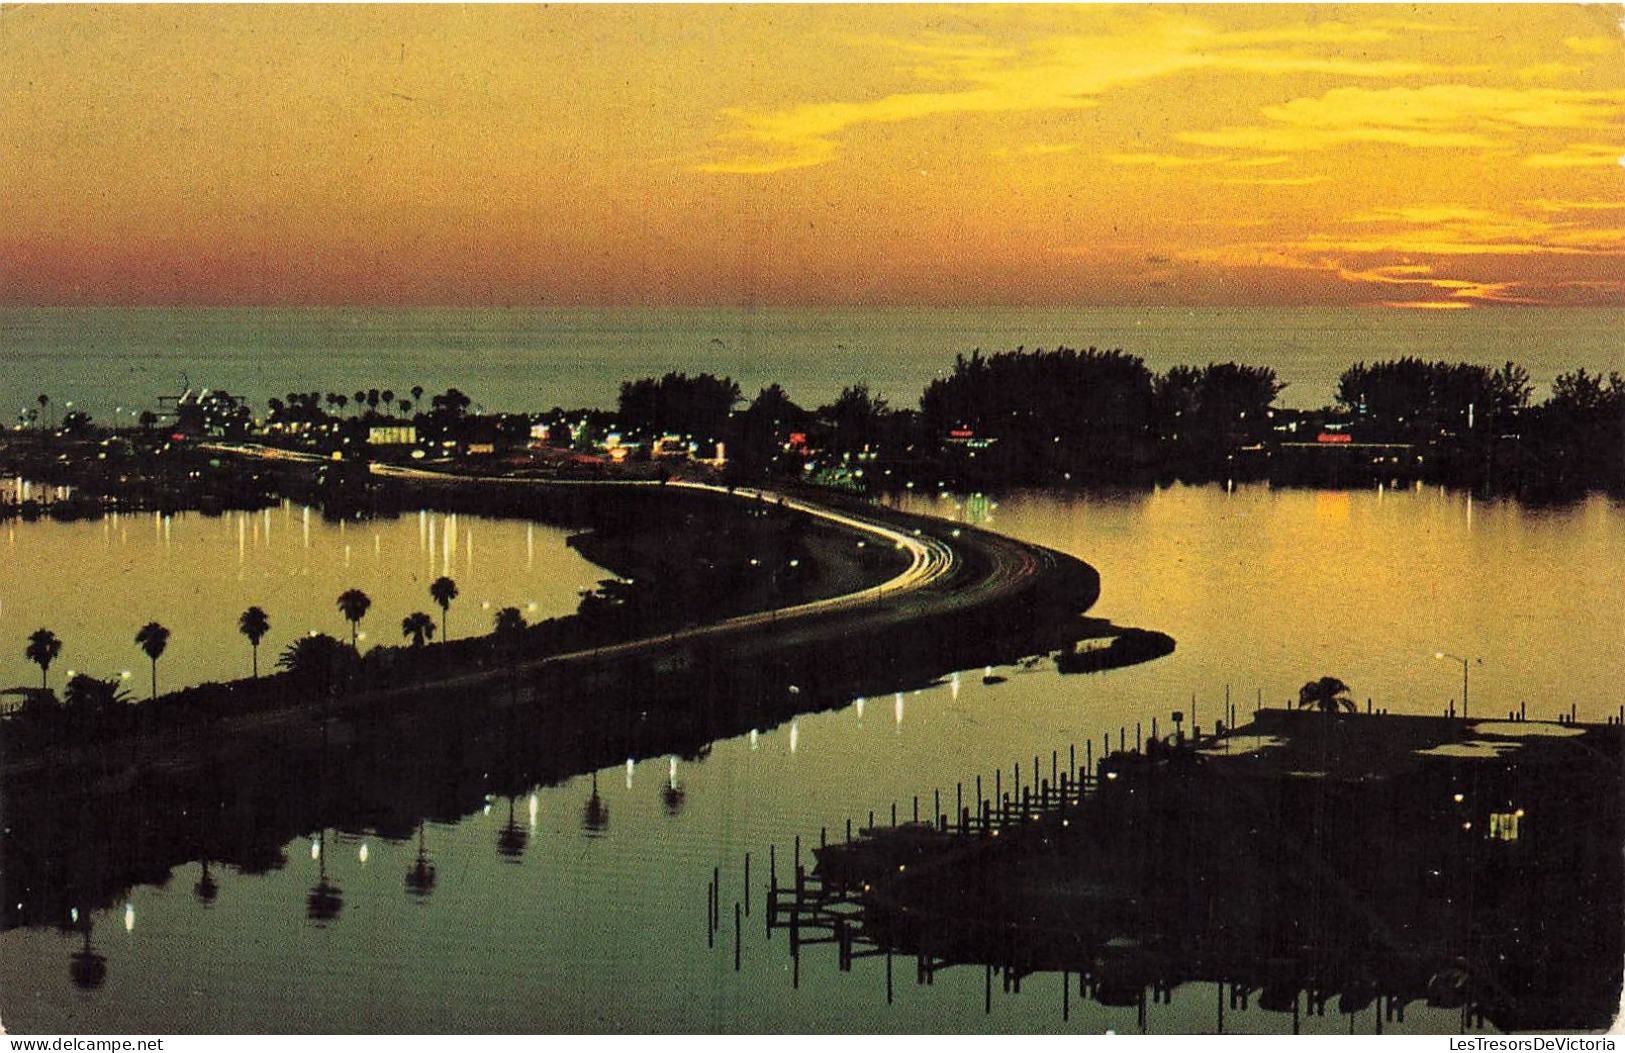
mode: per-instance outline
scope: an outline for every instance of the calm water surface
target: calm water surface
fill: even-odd
[[[394,520],[327,523],[316,510],[289,504],[254,513],[109,516],[93,523],[0,523],[0,638],[24,638],[36,628],[49,627],[63,642],[63,651],[49,673],[59,691],[71,669],[104,678],[131,671],[132,692],[142,698],[149,692],[147,658],[133,642],[137,629],[154,619],[172,630],[158,669],[160,691],[249,675],[249,644],[237,631],[237,617],[251,604],[266,610],[273,628],[260,647],[261,671],[273,669],[277,655],[292,639],[316,630],[347,639],[351,628],[335,605],[339,592],[359,587],[373,602],[361,625],[360,647],[403,643],[400,621],[414,610],[440,616],[427,585],[442,574],[454,578],[460,590],[447,619],[452,636],[490,632],[494,610],[516,605],[531,622],[575,611],[579,593],[607,575],[563,545],[565,533],[552,527],[436,513],[415,514]],[[9,645],[0,651],[0,685],[39,684],[39,670]]]
[[[588,776],[504,798],[457,823],[428,824],[423,839],[440,875],[433,895],[417,899],[403,885],[418,846],[365,831],[313,830],[286,846],[287,866],[261,877],[217,869],[218,899],[204,907],[193,894],[200,867],[181,866],[164,888],[140,887],[96,919],[91,943],[108,961],[107,982],[95,992],[74,988],[67,968],[82,936],[41,928],[0,934],[0,1012],[15,1031],[1135,1031],[1135,1012],[1073,1001],[1071,1021],[1061,1022],[1060,977],[1034,976],[983,1014],[981,970],[947,970],[927,989],[900,967],[895,1005],[886,1005],[883,961],[871,958],[840,974],[832,947],[807,949],[795,990],[784,933],[763,939],[759,886],[743,946],[743,972],[733,973],[730,924],[714,950],[706,947],[705,887],[720,866],[725,918],[741,895],[741,859],[751,851],[760,885],[768,848],[879,813],[938,788],[1078,743],[1197,702],[1204,725],[1219,713],[1227,683],[1236,699],[1281,702],[1312,676],[1336,675],[1392,711],[1437,712],[1460,690],[1459,666],[1432,658],[1438,648],[1484,659],[1471,670],[1472,710],[1503,712],[1526,700],[1534,717],[1569,708],[1594,721],[1615,711],[1625,670],[1625,510],[1601,500],[1540,512],[1433,490],[1347,494],[1182,487],[1128,496],[917,497],[904,503],[1060,548],[1095,563],[1104,578],[1096,615],[1173,633],[1179,651],[1158,663],[1099,675],[1061,678],[1047,662],[984,686],[979,669],[929,690],[872,698],[717,744],[703,760],[652,759],[595,773],[607,826],[583,821],[593,782]],[[233,627],[244,596],[232,582],[239,555],[237,521],[176,517],[167,542],[197,546],[189,559],[117,559],[105,525],[18,524],[11,545],[27,547],[29,573],[7,581],[3,633],[19,656],[32,622],[11,612],[71,606],[51,581],[93,562],[112,591],[177,598],[158,618],[193,606],[201,622],[222,622],[220,666],[246,659]],[[374,542],[425,575],[448,566],[409,518],[392,524],[313,529],[309,573],[272,620],[340,629],[330,597],[353,583],[373,590],[378,621],[399,624],[395,606],[418,605],[422,582],[384,591],[397,571],[351,580]],[[519,591],[497,594],[505,573],[526,567],[527,526],[478,523],[472,583],[489,557],[492,577],[453,608],[454,631],[472,596],[568,604],[592,572],[535,537],[537,574]],[[1213,1029],[1214,988],[1190,983],[1149,1011],[1148,1030],[1173,1033]],[[320,926],[306,920],[306,896],[324,868],[345,902],[337,919]],[[1229,1030],[1289,1032],[1290,1016],[1258,1010],[1225,1013]],[[1402,1031],[1456,1031],[1459,1015],[1412,1005]],[[1374,1010],[1303,1020],[1308,1031],[1374,1030]],[[70,647],[134,652],[122,628],[98,643],[91,614]],[[294,556],[304,552],[300,509],[273,511],[273,539],[292,535]],[[517,862],[497,850],[509,818],[529,836]],[[165,529],[144,519],[129,538],[161,553]]]

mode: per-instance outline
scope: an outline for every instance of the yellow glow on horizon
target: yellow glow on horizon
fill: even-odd
[[[756,304],[1385,303],[1366,276],[1424,264],[1439,301],[1625,304],[1625,232],[1615,203],[1625,200],[1625,48],[1613,8],[1551,5],[1326,6],[702,5],[403,5],[8,6],[0,26],[0,303]]]

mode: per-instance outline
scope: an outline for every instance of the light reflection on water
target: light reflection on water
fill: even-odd
[[[999,500],[999,529],[1077,553],[1100,567],[1104,593],[1093,614],[1174,634],[1180,650],[1163,662],[1104,674],[1061,677],[1049,663],[991,669],[1005,680],[960,677],[906,696],[894,692],[891,719],[863,721],[861,703],[718,742],[702,759],[667,758],[652,779],[633,762],[503,797],[457,822],[424,822],[419,839],[389,840],[361,831],[318,831],[285,849],[287,865],[259,878],[216,867],[218,890],[206,912],[192,889],[201,868],[185,866],[165,888],[138,887],[126,898],[141,927],[123,932],[113,911],[95,918],[94,948],[106,961],[105,981],[93,992],[74,988],[68,967],[78,934],[28,929],[0,935],[0,979],[8,1027],[46,1030],[733,1031],[1137,1031],[1135,1011],[1072,1001],[1070,1022],[1062,1024],[1058,977],[1029,977],[1020,995],[995,994],[993,1014],[983,1015],[981,971],[951,968],[920,988],[900,969],[895,1006],[886,1006],[883,963],[871,958],[840,974],[832,948],[809,948],[794,990],[782,932],[768,942],[760,930],[769,843],[783,882],[795,839],[843,838],[846,820],[910,813],[912,799],[954,801],[957,782],[1069,749],[1159,715],[1197,695],[1203,725],[1219,712],[1227,682],[1241,710],[1256,690],[1275,704],[1312,676],[1336,675],[1397,711],[1438,710],[1460,681],[1431,655],[1441,645],[1485,655],[1471,695],[1486,720],[1526,699],[1533,719],[1578,701],[1581,720],[1608,716],[1624,671],[1615,624],[1576,612],[1622,609],[1625,515],[1603,501],[1552,514],[1480,502],[1469,529],[1461,499],[1431,491],[1352,495],[1324,504],[1317,494],[1213,488],[1108,500],[1020,494]],[[1149,1012],[1149,1031],[1190,1032],[1214,1027],[1212,985],[1190,984]],[[754,914],[746,923],[740,975],[732,973],[731,921],[746,852],[752,853]],[[1288,1032],[1290,1017],[1257,1009],[1225,1015],[1229,1030]],[[1412,1005],[1401,1031],[1456,1031],[1458,1014]],[[715,949],[706,948],[706,887],[718,868],[724,924]],[[1374,1010],[1357,1017],[1304,1018],[1306,1032],[1373,1031]],[[330,564],[307,569],[324,618],[340,586]],[[309,897],[325,881],[341,903],[332,918],[312,922]],[[511,566],[523,566],[528,530],[517,525]],[[480,523],[482,554],[507,525]],[[433,516],[406,530],[424,540],[441,523]],[[236,601],[218,615],[233,646]]]
[[[250,650],[236,627],[238,615],[251,604],[266,610],[273,629],[261,645],[261,668],[268,671],[289,640],[315,630],[348,639],[349,628],[334,604],[339,591],[360,587],[374,603],[361,628],[374,643],[401,644],[400,620],[415,610],[439,614],[428,594],[428,583],[442,574],[456,578],[461,596],[448,613],[453,636],[489,632],[492,609],[517,605],[531,621],[573,612],[579,593],[605,574],[563,545],[564,530],[526,523],[488,521],[424,512],[394,520],[328,523],[307,507],[286,503],[277,508],[218,516],[149,514],[150,532],[129,529],[140,516],[112,515],[95,522],[8,524],[0,560],[0,687],[39,683],[39,670],[23,658],[21,641],[36,628],[49,627],[63,642],[62,655],[49,672],[58,691],[66,668],[105,677],[144,658],[132,642],[137,628],[156,619],[173,631],[159,666],[160,690],[249,675]]]

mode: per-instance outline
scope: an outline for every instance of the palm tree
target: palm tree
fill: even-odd
[[[1300,689],[1298,704],[1299,708],[1316,708],[1325,713],[1335,713],[1340,710],[1352,713],[1356,711],[1356,706],[1350,695],[1351,687],[1335,677],[1325,676],[1317,680],[1308,682]]]
[[[79,923],[84,935],[83,949],[70,955],[70,977],[75,986],[85,990],[95,990],[100,988],[105,981],[108,969],[105,957],[96,952],[91,945],[92,923],[87,913]]]
[[[238,629],[251,642],[253,678],[257,679],[257,650],[261,641],[269,631],[270,625],[266,612],[258,606],[251,606],[240,615]]]
[[[514,798],[510,796],[509,816],[506,824],[497,834],[497,850],[506,862],[521,863],[523,855],[528,844],[528,830],[516,823]]]
[[[25,650],[25,657],[42,668],[42,690],[47,686],[46,679],[49,665],[59,656],[62,648],[61,642],[55,634],[42,627],[30,635],[28,644]]]
[[[435,625],[431,616],[424,612],[414,612],[403,619],[401,626],[403,636],[411,637],[413,647],[422,647],[426,641],[432,638],[435,632]]]
[[[325,699],[331,693],[336,693],[353,673],[359,661],[355,648],[344,646],[342,641],[325,634],[318,633],[297,639],[285,648],[277,660],[277,666],[288,671],[291,677]]]
[[[500,637],[507,638],[524,630],[527,626],[527,622],[522,612],[516,607],[511,606],[502,608],[495,613],[493,621],[493,629],[495,634]]]
[[[357,644],[359,622],[363,619],[371,605],[370,597],[358,589],[348,589],[337,598],[336,605],[352,627],[352,648]]]
[[[121,680],[117,678],[104,680],[80,673],[71,677],[66,686],[64,694],[64,703],[70,711],[94,715],[101,713],[128,702],[128,698],[123,689]]]
[[[141,628],[135,638],[135,643],[141,647],[151,662],[151,697],[156,698],[156,664],[158,659],[165,651],[171,632],[159,623],[151,622]]]
[[[449,577],[441,576],[431,583],[429,591],[432,599],[442,609],[441,634],[443,642],[450,638],[446,629],[446,620],[449,613],[449,605],[459,594],[455,581]]]
[[[418,850],[416,859],[406,873],[405,886],[407,891],[421,899],[432,893],[436,883],[436,869],[427,852],[425,839],[424,824],[420,821],[418,829]]]
[[[201,877],[194,887],[194,894],[200,904],[206,907],[212,905],[218,895],[219,887],[217,882],[210,873],[208,859],[204,858],[201,862]]]
[[[591,775],[591,795],[583,808],[581,824],[584,833],[590,836],[601,834],[606,831],[609,824],[609,810],[599,793],[596,770]]]

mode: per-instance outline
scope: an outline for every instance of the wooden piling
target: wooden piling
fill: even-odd
[[[797,890],[799,895],[799,886],[801,866],[801,842],[800,835],[796,834],[794,840],[793,869],[797,877]]]
[[[736,901],[734,908],[734,971],[739,972],[741,968],[742,924],[741,904]]]
[[[1137,721],[1136,724],[1136,741],[1135,752],[1138,753],[1142,751],[1142,733],[1141,722]]]
[[[1062,979],[1063,1009],[1063,1022],[1069,1021],[1070,1013],[1070,976],[1069,971],[1063,970]]]
[[[917,794],[913,796],[913,822],[918,823],[920,814],[919,807],[919,797]]]
[[[819,844],[820,842],[820,848],[827,847],[827,827],[821,826]]]
[[[893,969],[893,952],[889,945],[886,952],[886,971],[887,1005],[893,1004],[894,998]]]

